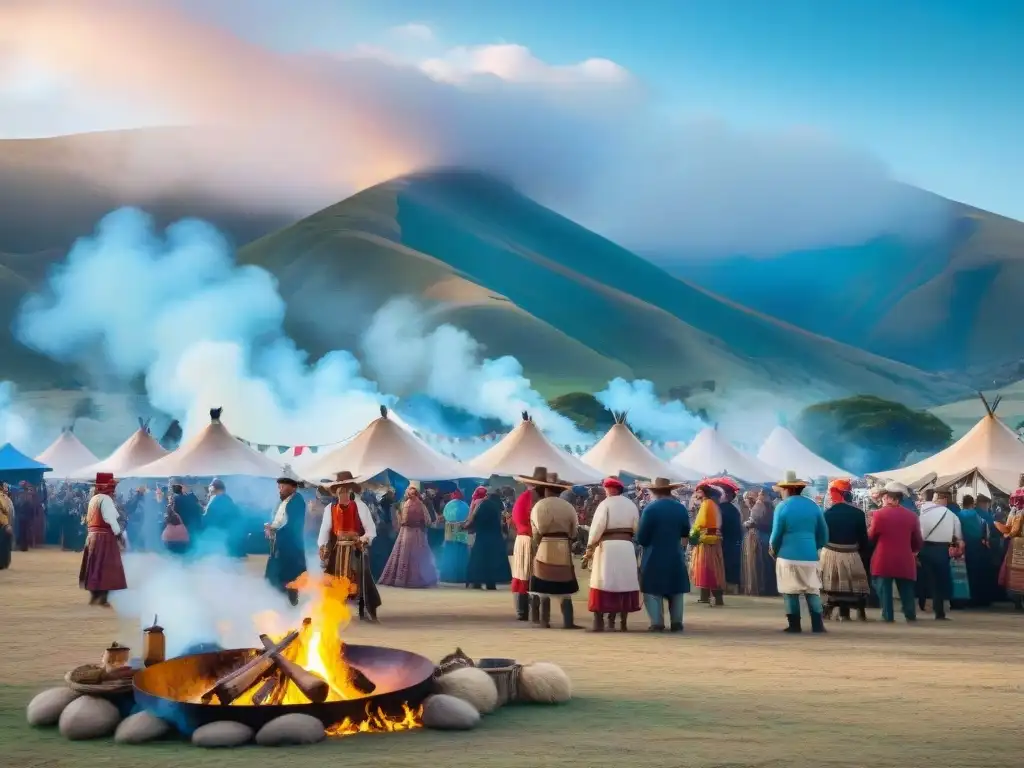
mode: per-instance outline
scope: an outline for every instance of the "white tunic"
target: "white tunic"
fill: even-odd
[[[121,530],[118,511],[114,503],[110,496],[103,494],[96,494],[89,500],[89,512],[97,506],[103,520],[109,525],[114,535],[117,536],[121,534]]]
[[[362,499],[356,497],[355,501],[359,518],[365,532],[360,539],[369,545],[376,537],[376,528],[370,510]],[[321,523],[317,546],[322,547],[328,544],[330,537],[332,521],[331,509],[335,501],[325,507]]]
[[[637,507],[627,496],[608,496],[597,506],[590,528],[588,547],[595,547],[591,568],[590,587],[606,592],[621,593],[639,591],[638,571],[635,546],[632,541],[616,540],[601,541],[603,534],[607,531],[615,529],[636,532],[639,521],[639,512]]]

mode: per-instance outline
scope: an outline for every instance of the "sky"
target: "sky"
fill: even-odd
[[[476,47],[503,44],[524,45],[535,58],[554,66],[568,66],[593,58],[613,62],[644,85],[658,109],[670,120],[710,116],[747,129],[807,126],[876,155],[901,180],[1004,215],[1024,220],[1024,197],[1019,184],[1024,162],[1024,100],[1019,96],[1024,79],[1024,3],[1013,0],[773,0],[423,0],[165,0],[262,45],[287,53],[377,51],[408,61],[448,63],[471,58]],[[0,136],[54,134],[102,127],[72,111],[49,108],[46,80],[23,77],[18,88],[0,88]],[[144,122],[160,122],[161,115],[151,115]],[[111,105],[106,119],[119,112]]]

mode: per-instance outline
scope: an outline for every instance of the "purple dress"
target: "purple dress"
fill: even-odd
[[[414,496],[405,500],[399,513],[400,529],[394,547],[378,582],[379,585],[413,589],[434,587],[438,584],[439,576],[433,553],[430,548],[427,535],[428,519],[426,509],[422,501]]]

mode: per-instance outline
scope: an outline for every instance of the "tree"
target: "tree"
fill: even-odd
[[[611,428],[615,423],[615,418],[611,411],[604,407],[592,394],[580,392],[573,392],[553,398],[548,402],[553,410],[573,421],[584,432],[602,432]]]
[[[867,395],[858,396],[821,403],[805,408],[797,418],[793,430],[798,439],[813,451],[837,465],[859,474],[898,467],[911,453],[920,452],[931,454],[947,446],[952,436],[951,428],[928,411],[915,411],[902,404]]]

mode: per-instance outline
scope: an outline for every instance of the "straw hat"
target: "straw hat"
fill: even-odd
[[[796,472],[792,470],[787,470],[785,478],[777,483],[774,487],[775,490],[786,489],[801,489],[807,487],[809,483],[798,478]]]
[[[654,481],[642,485],[645,489],[668,491],[684,486],[686,484],[682,482],[673,482],[666,478],[661,477],[657,477],[652,480]]]
[[[351,472],[346,469],[337,473],[335,480],[328,483],[326,487],[332,492],[339,488],[347,486],[353,488],[356,493],[361,492],[361,486],[356,480]]]
[[[888,494],[899,494],[903,496],[909,496],[911,492],[907,486],[901,483],[894,481],[890,481],[883,487],[883,493]]]
[[[566,483],[559,480],[557,473],[548,472],[545,467],[535,467],[533,473],[530,477],[520,476],[514,476],[514,480],[524,485],[531,486],[540,486],[553,487],[565,489],[570,488],[571,484]]]

